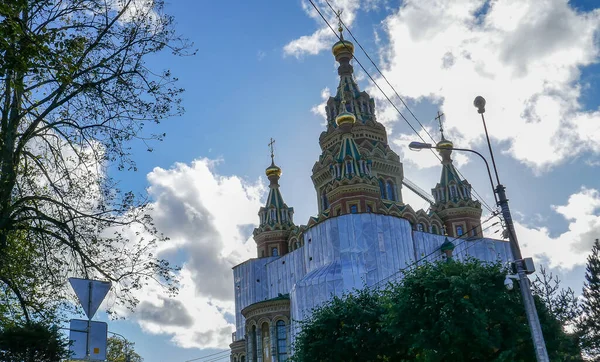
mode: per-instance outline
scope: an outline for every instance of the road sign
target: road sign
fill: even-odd
[[[69,348],[71,353],[70,359],[75,360],[103,361],[106,359],[107,349],[107,323],[94,321],[82,320],[70,320],[70,333],[69,338],[71,343]],[[89,359],[85,359],[87,354],[89,349]]]
[[[79,300],[85,312],[89,319],[92,319],[111,287],[111,283],[103,281],[74,278],[69,278],[69,281]]]

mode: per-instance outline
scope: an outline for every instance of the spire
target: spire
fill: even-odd
[[[258,213],[260,218],[259,226],[253,232],[254,238],[257,244],[257,253],[259,257],[263,257],[280,256],[288,252],[287,238],[291,232],[295,227],[293,220],[294,209],[285,203],[281,194],[278,181],[282,173],[281,168],[276,165],[274,161],[274,145],[275,141],[272,137],[268,145],[270,149],[271,165],[267,167],[265,172],[270,182],[268,194],[265,206],[261,207]]]
[[[432,190],[435,202],[432,206],[431,210],[437,213],[444,223],[445,234],[455,237],[459,237],[467,233],[471,236],[481,236],[481,206],[479,202],[472,199],[471,192],[471,186],[467,180],[462,180],[451,159],[453,143],[445,137],[442,120],[444,114],[439,112],[435,118],[439,123],[441,136],[441,140],[435,145],[442,158],[442,169],[440,181]],[[451,245],[444,243],[447,250],[441,249],[451,257]]]
[[[271,159],[272,161],[270,166],[265,171],[266,175],[270,181],[270,187],[273,187],[275,185],[279,186],[278,185],[278,181],[282,173],[281,168],[275,165],[274,160],[274,145],[275,141],[272,137],[269,144],[271,155],[270,153]]]
[[[438,111],[435,119],[438,120],[441,136],[441,140],[437,144],[439,154],[442,156],[442,164],[445,165],[452,163],[451,155],[452,151],[453,143],[445,138],[443,131],[443,127],[442,118],[444,114]]]

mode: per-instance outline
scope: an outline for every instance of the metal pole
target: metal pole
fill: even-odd
[[[87,327],[86,346],[86,360],[91,360],[90,349],[90,345],[91,317],[88,317]],[[88,312],[89,314],[91,310],[92,298],[92,292],[93,284],[90,280],[89,285],[89,291],[88,308]]]
[[[495,190],[498,196],[498,201],[508,232],[509,240],[519,280],[520,289],[531,334],[537,361],[540,362],[549,362],[549,359],[537,311],[532,294],[529,280],[524,269],[523,260],[515,230],[506,195],[504,186],[500,183],[486,124],[484,115],[486,102],[483,97],[477,96],[474,101],[474,105],[478,110],[481,115],[489,150],[498,184]]]
[[[504,186],[499,184],[496,189],[499,199],[498,205],[501,207],[502,214],[505,221],[508,232],[509,240],[519,279],[520,289],[530,330],[533,342],[537,360],[539,362],[548,362],[549,360],[543,335],[537,311],[531,290],[531,286],[523,265],[523,260],[517,238],[506,195]]]

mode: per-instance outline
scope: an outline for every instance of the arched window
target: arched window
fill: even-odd
[[[393,181],[388,181],[387,184],[387,197],[389,200],[396,201],[394,190],[394,186],[392,182]]]
[[[424,225],[422,223],[418,223],[417,226],[417,231],[422,231],[420,232],[424,231]]]
[[[240,362],[246,362],[245,356],[241,356]]]
[[[354,214],[358,213],[358,210],[357,205],[351,205],[350,210],[351,213]]]
[[[449,189],[450,191],[450,198],[454,199],[455,198],[457,197],[457,190],[455,185],[450,185]]]
[[[269,326],[266,322],[262,324],[261,332],[262,346],[262,361],[265,362],[270,360],[271,358],[271,343],[270,339]]]
[[[271,219],[271,221],[275,222],[276,220],[276,211],[275,209],[271,209],[270,215]]]
[[[273,247],[272,250],[272,256],[278,256],[278,249],[277,247]]]
[[[287,334],[285,322],[280,319],[276,324],[277,348],[277,356],[279,362],[287,361]]]
[[[381,198],[384,199],[386,198],[385,191],[385,186],[383,180],[379,179],[379,183]]]
[[[233,357],[233,362],[238,362],[238,361],[237,357]]]
[[[253,361],[250,362],[257,362],[258,357],[257,353],[258,349],[258,344],[259,342],[257,336],[257,327],[253,325],[251,333],[251,339],[250,341],[255,343],[251,343]]]
[[[286,221],[286,210],[281,210],[281,219],[282,221]]]
[[[463,235],[464,231],[463,232],[463,227],[461,226],[456,226],[456,235],[460,237],[461,236]]]
[[[439,234],[438,229],[436,225],[432,225],[432,233],[435,234]]]

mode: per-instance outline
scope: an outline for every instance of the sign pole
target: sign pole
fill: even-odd
[[[86,359],[89,360],[91,359],[90,350],[90,338],[91,332],[90,334],[91,324],[91,316],[88,316],[87,330],[86,345]],[[92,292],[93,284],[90,280],[89,284],[89,293],[88,310],[91,310],[92,298]]]

